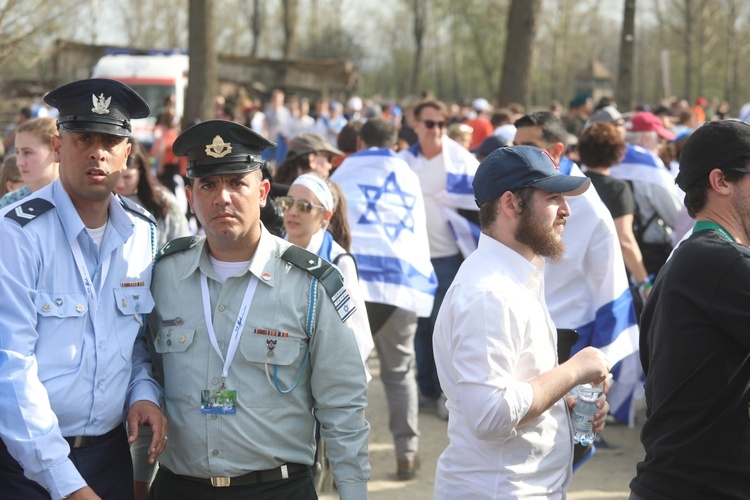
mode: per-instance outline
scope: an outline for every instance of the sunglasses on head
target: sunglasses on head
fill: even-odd
[[[422,121],[427,128],[431,129],[436,126],[441,129],[445,128],[446,124],[447,123],[443,121],[423,120]]]
[[[297,209],[299,212],[308,214],[312,212],[313,208],[319,208],[325,210],[323,206],[314,204],[306,200],[295,200],[294,198],[287,196],[283,197],[280,197],[276,200],[283,211],[285,212],[290,209],[296,204]]]

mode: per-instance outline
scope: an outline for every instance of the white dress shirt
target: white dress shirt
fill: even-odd
[[[437,319],[433,340],[436,365],[450,414],[448,429],[450,444],[438,460],[434,498],[514,498],[525,497],[562,498],[571,476],[572,433],[566,407],[562,399],[538,417],[518,427],[534,399],[530,381],[557,366],[556,331],[544,301],[544,260],[538,257],[531,263],[513,250],[482,233],[477,250],[466,259],[447,293]]]

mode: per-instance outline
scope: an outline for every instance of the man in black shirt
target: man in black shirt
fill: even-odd
[[[685,203],[689,213],[697,222],[692,236],[680,245],[659,274],[642,316],[640,345],[641,359],[646,376],[647,417],[641,437],[647,456],[637,467],[637,475],[631,482],[631,499],[657,500],[670,498],[691,499],[726,498],[746,499],[750,493],[750,300],[750,167],[750,124],[738,121],[716,121],[702,126],[688,139],[682,152],[677,183],[686,192]]]

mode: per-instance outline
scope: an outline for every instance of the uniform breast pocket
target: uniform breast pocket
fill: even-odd
[[[132,355],[133,347],[137,334],[143,325],[143,315],[151,312],[154,306],[154,301],[149,289],[145,287],[118,287],[114,289],[115,302],[119,313],[116,319],[117,324],[115,334],[119,344],[121,354],[124,360],[129,361]]]
[[[205,364],[205,360],[193,359],[194,355],[202,358],[213,353],[203,352],[191,349],[195,337],[196,327],[183,325],[161,328],[153,339],[154,351],[161,356],[165,375],[164,379],[165,391],[171,397],[182,398],[187,400],[198,395],[199,390],[192,386],[179,374]]]
[[[303,357],[305,353],[305,342],[298,338],[277,336],[254,333],[244,334],[239,348],[245,362],[250,363],[249,369],[253,377],[242,377],[242,388],[240,392],[250,395],[246,398],[242,398],[242,403],[251,407],[279,407],[285,405],[284,395],[277,390],[276,384],[281,391],[286,391],[292,388],[300,376],[302,370],[309,370],[308,366],[303,367]],[[310,377],[306,374],[302,374],[300,385],[307,385]]]
[[[39,291],[36,296],[35,301],[37,316],[37,329],[39,336],[35,351],[39,364],[40,380],[45,380],[74,371],[80,365],[83,346],[84,334],[87,327],[88,317],[88,304],[83,293],[71,292]]]

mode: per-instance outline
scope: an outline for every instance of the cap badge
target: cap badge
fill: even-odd
[[[206,150],[205,151],[207,155],[216,158],[221,158],[232,152],[231,143],[225,143],[221,137],[217,135],[213,140],[212,144],[206,146]]]
[[[94,107],[90,110],[97,114],[109,114],[109,107],[111,100],[111,96],[105,99],[103,92],[98,98],[94,95],[92,95],[92,100]]]

